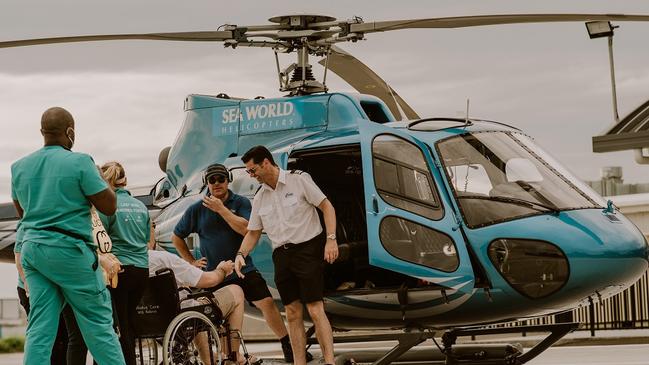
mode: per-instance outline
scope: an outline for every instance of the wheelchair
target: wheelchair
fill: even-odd
[[[237,364],[238,350],[231,347],[231,341],[237,338],[240,342],[247,365],[251,365],[250,358],[240,331],[230,330],[210,291],[193,292],[186,288],[178,288],[173,272],[164,268],[148,279],[148,286],[138,307],[134,325],[136,340],[136,355],[141,365],[159,365],[194,364],[198,365]],[[179,295],[185,290],[187,295]],[[158,360],[162,352],[162,362]],[[221,347],[226,345],[225,352]],[[222,354],[226,354],[224,359]]]

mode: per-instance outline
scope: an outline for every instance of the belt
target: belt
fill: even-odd
[[[301,245],[307,244],[318,240],[325,237],[322,233],[321,233],[308,240],[304,241],[300,243],[287,243],[280,246],[278,248],[288,249]]]
[[[287,243],[277,247],[287,250],[285,249],[290,249],[290,248],[298,246],[300,244],[292,243]],[[308,242],[307,240],[306,242]]]
[[[55,226],[50,226],[46,227],[36,228],[38,230],[44,230],[56,232],[76,239],[85,242],[87,241],[87,238],[77,233],[65,230]]]

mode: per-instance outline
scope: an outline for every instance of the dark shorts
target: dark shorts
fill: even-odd
[[[302,303],[309,303],[323,300],[324,282],[324,253],[325,235],[321,234],[310,240],[299,244],[289,244],[276,248],[273,252],[273,259],[275,270],[275,282],[283,304],[286,305],[300,299]]]
[[[231,284],[237,285],[241,287],[244,293],[245,299],[251,304],[256,301],[272,296],[269,290],[266,282],[259,271],[255,270],[244,274],[246,276],[242,279],[229,280],[220,284],[212,289],[215,290]]]

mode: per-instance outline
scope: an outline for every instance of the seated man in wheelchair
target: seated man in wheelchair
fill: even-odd
[[[205,272],[187,262],[178,256],[165,251],[149,250],[149,274],[153,275],[163,269],[169,269],[173,271],[178,287],[187,287],[209,289],[219,284],[234,271],[233,261],[221,261],[215,270]],[[242,326],[244,310],[244,293],[238,285],[229,285],[212,292],[213,299],[228,324],[231,331],[240,331]],[[235,335],[231,340],[232,349],[236,350],[239,364],[247,363],[245,357],[239,352],[240,340]],[[252,358],[247,360],[250,365],[259,365],[263,361]],[[184,299],[187,295],[180,291],[180,300]]]

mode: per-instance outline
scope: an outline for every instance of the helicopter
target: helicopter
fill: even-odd
[[[222,42],[227,48],[252,47],[268,48],[274,52],[281,97],[246,100],[221,94],[215,96],[192,94],[184,100],[185,120],[173,145],[162,150],[158,162],[165,175],[142,199],[148,203],[154,217],[157,245],[172,252],[171,233],[186,208],[206,194],[201,172],[212,162],[224,163],[232,175],[231,191],[252,199],[260,184],[246,173],[241,157],[253,145],[267,145],[281,169],[307,171],[336,208],[340,258],[326,270],[325,309],[333,327],[339,330],[403,329],[397,346],[373,362],[380,365],[395,360],[415,346],[445,330],[443,354],[448,362],[505,360],[524,364],[575,327],[575,323],[544,326],[552,334],[527,353],[506,346],[499,354],[481,355],[480,346],[462,350],[454,343],[457,336],[511,331],[476,327],[557,313],[612,296],[635,282],[648,269],[649,245],[639,230],[616,209],[561,165],[521,130],[508,124],[468,116],[421,118],[402,97],[374,72],[336,44],[358,42],[373,33],[418,28],[450,28],[542,22],[649,21],[649,16],[604,14],[516,14],[367,22],[360,18],[341,20],[322,15],[288,15],[269,18],[270,24],[248,26],[226,25],[217,31],[77,36],[0,42],[0,49],[44,44],[131,39],[174,41]],[[252,254],[255,264],[271,286],[273,275],[270,243],[265,236]],[[327,71],[335,73],[361,94],[329,92],[326,80]],[[325,71],[322,81],[316,79],[309,58],[318,56]],[[1,211],[6,231],[17,223],[9,205]],[[279,54],[296,54],[296,62],[281,68]],[[11,247],[13,236],[8,234],[1,242],[3,248]],[[201,245],[197,237],[191,238],[195,250]],[[370,335],[354,339],[368,340],[382,338]]]

